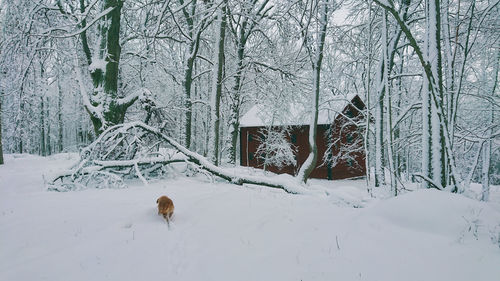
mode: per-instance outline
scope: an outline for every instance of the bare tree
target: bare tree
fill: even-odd
[[[237,7],[233,8],[229,7],[228,10],[230,17],[228,22],[235,41],[235,45],[237,53],[236,62],[236,70],[234,76],[234,84],[230,96],[230,102],[229,133],[231,138],[229,150],[229,162],[234,164],[236,161],[237,142],[239,126],[240,110],[242,99],[241,95],[244,79],[244,71],[248,66],[248,62],[245,62],[246,56],[247,43],[253,33],[259,30],[258,25],[268,14],[272,7],[269,3],[269,0],[265,0],[260,3],[253,0],[242,0],[237,2]]]

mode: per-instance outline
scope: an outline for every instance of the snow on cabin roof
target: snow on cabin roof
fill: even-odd
[[[304,106],[303,104],[289,104],[278,110],[273,111],[269,106],[258,104],[252,107],[244,114],[240,120],[240,127],[255,127],[275,125],[275,126],[296,125],[309,125],[311,116],[310,112],[309,105]],[[318,125],[327,124],[331,124],[339,114],[354,98],[357,94],[352,94],[345,96],[341,96],[335,97],[328,101],[320,105],[318,116]]]

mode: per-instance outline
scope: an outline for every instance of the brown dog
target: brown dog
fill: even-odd
[[[162,196],[157,199],[158,209],[158,215],[162,215],[166,219],[167,223],[169,223],[174,211],[174,206],[173,201],[168,197],[166,196]]]

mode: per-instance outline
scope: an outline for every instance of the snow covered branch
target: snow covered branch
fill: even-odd
[[[73,37],[79,35],[84,32],[85,32],[91,27],[98,21],[103,18],[115,9],[115,7],[109,7],[94,17],[96,18],[93,19],[87,24],[78,30],[72,32],[63,27],[56,27],[46,30],[40,34],[37,35],[39,36],[48,36],[56,38],[66,38]],[[57,31],[61,31],[65,32],[64,34],[60,35],[53,35],[52,33],[56,32]],[[81,22],[77,23],[77,26],[82,24],[83,20]]]

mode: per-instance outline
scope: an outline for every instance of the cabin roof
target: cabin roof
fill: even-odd
[[[244,114],[240,120],[240,127],[280,126],[295,125],[310,125],[310,109],[302,104],[292,104],[284,105],[283,110],[278,111],[274,111],[266,105],[258,104],[252,107]],[[318,116],[318,125],[332,124],[335,119],[358,94],[350,94],[346,96],[338,96],[320,105]]]

